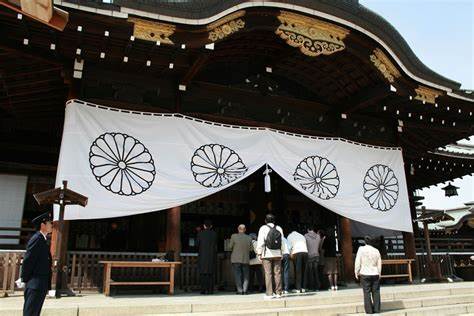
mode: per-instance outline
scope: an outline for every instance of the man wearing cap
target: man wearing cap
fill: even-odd
[[[35,218],[32,222],[38,231],[32,236],[27,245],[22,267],[21,276],[22,281],[26,283],[24,294],[24,299],[23,316],[39,316],[47,293],[51,288],[51,270],[52,260],[50,252],[50,248],[47,242],[47,236],[52,230],[52,220],[49,211]]]

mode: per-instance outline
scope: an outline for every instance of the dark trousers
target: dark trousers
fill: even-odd
[[[282,274],[283,290],[285,291],[289,291],[289,282],[290,262],[290,255],[288,254],[284,254],[282,258]]]
[[[307,261],[306,269],[305,274],[305,287],[306,289],[315,290],[319,290],[320,286],[319,274],[318,265],[319,261],[319,257],[309,257]]]
[[[249,281],[250,289],[254,289],[255,278],[257,282],[258,292],[263,292],[264,288],[263,271],[262,265],[261,264],[257,264],[255,265],[250,265],[250,274]]]
[[[237,291],[239,293],[245,293],[248,291],[249,277],[249,264],[237,263],[232,263],[233,270]]]
[[[294,255],[295,275],[295,287],[298,291],[305,287],[304,286],[304,279],[305,273],[308,257],[307,253],[297,253]]]
[[[47,293],[47,291],[28,288],[26,288],[24,292],[24,299],[23,316],[39,316]]]
[[[204,294],[212,294],[214,289],[214,274],[200,274],[201,293]]]
[[[377,275],[372,276],[368,276],[360,275],[360,282],[363,289],[364,299],[364,306],[366,314],[380,313],[380,277]]]

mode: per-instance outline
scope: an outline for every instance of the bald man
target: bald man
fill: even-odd
[[[238,233],[232,235],[230,241],[230,249],[232,252],[231,257],[231,261],[233,269],[237,291],[236,294],[243,295],[248,294],[249,272],[249,259],[250,251],[253,250],[252,241],[250,236],[245,233],[247,228],[242,224],[237,227]]]

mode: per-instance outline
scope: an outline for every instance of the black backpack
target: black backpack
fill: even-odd
[[[282,236],[281,234],[277,229],[275,224],[273,227],[267,225],[270,229],[270,230],[267,235],[264,244],[265,242],[265,247],[272,250],[279,250],[281,249],[282,241]]]

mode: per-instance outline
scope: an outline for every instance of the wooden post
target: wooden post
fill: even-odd
[[[59,258],[57,255],[59,250],[58,247],[58,236],[60,236],[60,230],[63,232],[61,236],[64,254],[65,256],[67,252],[67,248],[69,233],[69,222],[70,221],[57,221],[53,223],[53,229],[51,239],[51,245],[50,249],[53,260],[55,259],[58,260]],[[68,73],[64,79],[64,83],[69,86],[67,100],[73,99],[77,98],[79,93],[80,87],[80,81],[76,80],[72,78],[72,74]],[[56,277],[57,276],[53,276],[53,285]],[[60,229],[59,225],[62,222],[62,226]],[[62,212],[64,214],[64,206]]]
[[[405,256],[410,259],[415,259],[416,261],[416,250],[414,234],[412,233],[407,232],[403,232],[403,237],[405,253]]]
[[[426,244],[427,258],[428,264],[431,264],[432,262],[431,246],[430,241],[429,231],[428,227],[428,223],[425,221],[423,222],[424,232],[424,237]]]
[[[344,275],[346,283],[354,283],[354,261],[352,251],[353,251],[352,244],[351,224],[349,219],[345,217],[341,217],[342,243],[342,252],[344,267]]]
[[[66,293],[69,295],[74,294],[70,291],[68,291],[67,280],[67,249],[69,233],[69,223],[64,221],[64,212],[65,208],[64,199],[61,198],[60,203],[60,208],[59,219],[55,224],[56,229],[53,229],[55,243],[54,248],[54,253],[53,260],[56,261],[55,291],[57,298],[61,297],[61,294]],[[67,181],[63,181],[63,190],[65,191],[67,188]]]
[[[181,220],[181,210],[180,206],[169,209],[167,212],[167,222],[166,245],[166,251],[174,251],[174,255],[175,261],[179,261],[181,250],[181,226],[180,228]]]

